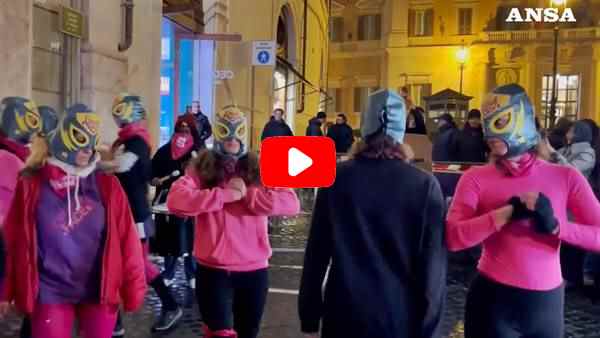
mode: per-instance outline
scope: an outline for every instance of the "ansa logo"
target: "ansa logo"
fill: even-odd
[[[561,14],[557,8],[524,8],[523,14],[519,8],[511,8],[510,12],[505,22],[552,22],[550,23],[559,22],[576,22],[576,19],[571,8],[565,8]]]

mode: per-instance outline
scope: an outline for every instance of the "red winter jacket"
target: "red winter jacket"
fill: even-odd
[[[135,311],[142,306],[146,290],[143,253],[127,199],[116,177],[100,173],[95,173],[103,204],[106,209],[107,231],[102,263],[100,304],[123,305],[125,311]],[[0,299],[15,303],[18,310],[26,314],[32,314],[37,301],[39,287],[38,260],[35,216],[42,180],[41,175],[34,176],[21,178],[17,185],[13,202],[5,221],[4,231],[7,255],[6,260],[6,280]]]

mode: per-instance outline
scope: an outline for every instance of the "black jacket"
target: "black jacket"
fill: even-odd
[[[322,124],[319,120],[317,117],[313,118],[309,121],[309,124],[306,130],[306,136],[323,136],[323,133],[321,127]]]
[[[445,204],[437,181],[429,174],[399,160],[372,160],[359,158],[339,164],[336,181],[332,187],[318,191],[306,252],[299,297],[299,313],[303,332],[317,332],[322,321],[322,338],[349,337],[381,338],[418,337],[440,337],[446,287],[447,253],[444,242]],[[330,261],[329,275],[324,296],[322,292],[322,284]]]
[[[460,131],[457,143],[457,150],[458,160],[462,162],[470,162],[485,163],[487,160],[487,155],[488,149],[484,139],[482,128],[473,128],[466,124],[462,131]]]
[[[329,128],[327,132],[327,136],[331,138],[335,143],[337,153],[345,153],[349,151],[351,147],[354,142],[353,129],[347,124],[334,124]]]
[[[193,245],[193,238],[190,234],[185,223],[185,219],[173,216],[155,215],[156,231],[156,235],[153,241],[153,251],[162,256],[167,256],[172,255],[177,257],[185,253],[191,252]],[[152,159],[152,179],[170,176],[176,170],[180,171],[180,176],[171,178],[164,183],[156,188],[155,203],[165,203],[167,198],[168,192],[172,184],[178,179],[185,174],[185,166],[190,160],[192,156],[192,151],[177,160],[173,159],[171,152],[171,142],[168,142],[159,149]]]
[[[148,193],[148,186],[150,179],[151,170],[150,149],[149,145],[140,137],[133,137],[123,143],[126,152],[130,152],[136,155],[138,159],[130,170],[126,172],[116,174],[128,198],[135,222],[138,223],[145,222],[151,215],[150,207],[147,199]]]
[[[196,149],[201,149],[205,148],[205,144],[206,140],[212,136],[212,127],[208,119],[209,118],[200,111],[195,117],[196,122],[197,132],[192,134],[194,138],[194,144]]]
[[[432,160],[435,162],[441,161],[446,162],[458,161],[457,148],[458,131],[455,127],[448,125],[443,125],[439,130],[438,134],[435,139],[433,144],[432,151]]]
[[[262,132],[261,141],[269,137],[284,136],[293,136],[293,133],[288,125],[283,121],[277,121],[272,117],[269,122],[265,126]]]

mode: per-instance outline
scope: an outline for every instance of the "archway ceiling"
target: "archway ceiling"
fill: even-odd
[[[167,17],[188,30],[194,33],[204,33],[204,13],[202,0],[162,0],[163,8],[163,15]]]

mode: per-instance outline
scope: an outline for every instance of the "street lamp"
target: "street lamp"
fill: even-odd
[[[558,55],[559,33],[559,27],[557,22],[554,27],[553,31],[554,35],[553,58],[553,66],[552,87],[550,108],[549,117],[549,127],[553,128],[555,124],[556,118],[557,91],[558,81]],[[560,9],[560,7],[567,8],[567,0],[550,0],[550,6],[554,8]]]
[[[463,92],[463,76],[465,64],[467,60],[468,56],[468,50],[464,43],[464,40],[463,40],[460,48],[457,50],[456,55],[457,60],[460,66],[460,94],[464,93]]]

